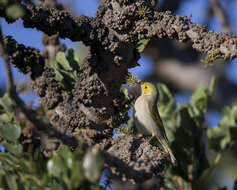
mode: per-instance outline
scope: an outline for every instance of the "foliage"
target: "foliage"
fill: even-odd
[[[56,56],[56,60],[51,62],[50,66],[54,69],[55,75],[55,79],[61,83],[65,92],[70,93],[79,75],[80,71],[80,67],[81,61],[78,54],[72,49],[69,49],[68,51],[68,55],[64,55],[66,54],[63,52],[58,52]]]
[[[150,8],[143,5],[142,5],[140,6],[139,6],[136,12],[136,15],[141,18],[145,18],[147,15],[151,13],[151,12]]]
[[[0,144],[4,146],[6,152],[0,154],[0,187],[6,189],[86,189],[100,189],[98,183],[103,167],[103,160],[100,152],[96,149],[89,149],[85,154],[82,150],[82,144],[74,151],[65,147],[54,153],[50,159],[45,158],[38,147],[30,147],[26,150],[24,150],[20,140],[22,134],[21,125],[17,122],[13,105],[8,95],[6,93],[0,100]],[[181,185],[183,189],[191,189],[191,187],[212,171],[215,166],[217,159],[213,160],[208,160],[204,144],[206,136],[209,148],[217,154],[217,158],[225,151],[236,138],[237,114],[237,103],[230,107],[226,107],[223,111],[223,117],[218,126],[207,129],[205,127],[205,114],[214,89],[214,81],[213,79],[209,88],[200,85],[193,94],[189,103],[181,106],[177,105],[172,95],[166,85],[162,84],[157,85],[160,93],[160,97],[157,105],[161,116],[165,124],[165,129],[175,155],[178,161],[177,165],[166,173],[165,183],[168,189],[178,189],[177,184]],[[75,80],[79,72],[78,66],[73,65],[68,61],[70,56],[63,53],[59,53],[56,58],[58,66],[56,70],[62,78],[56,78],[66,83],[66,75]],[[127,117],[127,113],[130,107],[133,97],[129,94],[127,89],[120,89],[124,97],[121,104],[120,117],[125,121]],[[134,130],[134,119],[130,118],[125,126],[119,128],[120,133],[131,134],[136,134],[136,130]],[[69,71],[75,66],[76,72],[71,75]],[[70,90],[69,86],[65,86],[65,90]],[[225,188],[214,187],[217,189],[223,189]]]
[[[128,115],[128,110],[130,109],[131,103],[133,100],[134,99],[132,95],[130,94],[129,93],[127,89],[126,88],[122,88],[120,89],[121,93],[121,97],[122,101],[120,103],[120,107],[118,111],[119,111],[119,119],[121,124],[122,124],[126,123],[129,118]]]
[[[6,92],[2,98],[0,98],[0,121],[5,122],[12,122],[14,119],[14,107],[10,98],[8,94]]]
[[[35,190],[42,189],[46,190],[55,189],[61,190],[66,189],[76,190],[77,189],[85,189],[89,190],[100,189],[98,183],[103,167],[103,159],[98,149],[90,149],[85,152],[83,149],[83,142],[80,142],[80,144],[76,150],[72,152],[69,148],[65,147],[61,148],[58,152],[54,152],[53,156],[49,159],[45,158],[41,152],[40,147],[32,144],[26,149],[23,149],[21,138],[23,132],[20,127],[14,116],[14,112],[12,103],[7,94],[0,99],[0,144],[4,146],[5,152],[0,154],[0,189],[13,190]]]
[[[206,129],[205,124],[205,114],[207,110],[208,103],[212,95],[214,88],[214,79],[213,79],[209,88],[205,88],[204,86],[200,85],[191,97],[190,103],[185,105],[180,106],[176,104],[168,88],[163,84],[158,84],[158,88],[160,93],[160,98],[158,104],[159,111],[164,122],[165,123],[167,135],[171,143],[172,148],[178,161],[178,165],[169,172],[167,172],[166,179],[167,185],[169,189],[176,189],[178,183],[184,189],[190,189],[193,185],[197,183],[213,170],[219,159],[222,152],[227,149],[231,142],[232,142],[236,139],[237,119],[237,106],[228,107],[223,110],[223,117],[218,126]],[[204,143],[205,137],[207,138],[209,148],[217,153],[217,156],[215,160],[207,160],[207,154]],[[216,189],[224,189],[219,187]]]
[[[10,0],[0,0],[0,11],[5,11],[6,16],[11,19],[17,19],[24,16],[24,11],[20,5],[14,1]]]
[[[218,153],[223,151],[227,148],[228,148],[232,141],[236,140],[237,128],[237,104],[235,103],[232,107],[228,107],[224,108],[222,114],[224,115],[223,116],[217,127],[215,127],[208,129],[207,134],[208,142],[210,149]]]
[[[84,157],[84,152],[79,149],[72,153],[71,150],[65,147],[58,152],[54,154],[52,158],[48,160],[45,160],[40,153],[38,149],[32,154],[30,153],[26,153],[15,155],[8,152],[6,153],[0,154],[0,187],[4,189],[8,189],[15,190],[19,189],[23,190],[46,189],[56,189],[60,190],[67,189],[99,189],[99,187],[96,182],[97,182],[99,175],[94,178],[90,176],[85,175],[89,169],[87,168],[82,168],[83,158],[91,160],[91,158],[95,162],[99,161],[102,165],[101,159],[98,158],[98,155],[91,155],[90,153],[86,153],[87,156]],[[100,167],[96,167],[92,170],[100,175],[102,169],[101,164]],[[89,167],[95,166],[89,162]],[[90,180],[93,179],[94,181]]]
[[[159,84],[158,86],[160,93],[159,108],[161,116],[165,123],[167,135],[171,143],[172,148],[178,161],[178,165],[173,169],[173,173],[181,177],[188,182],[192,182],[193,180],[197,180],[208,167],[208,161],[205,154],[204,142],[201,140],[205,133],[204,122],[204,115],[206,111],[208,102],[212,92],[213,86],[209,90],[203,86],[199,86],[192,96],[189,104],[178,106],[176,105],[172,96],[166,86]]]
[[[136,46],[138,52],[141,53],[142,53],[148,44],[150,40],[151,39],[144,39],[140,40],[137,44],[137,48]]]
[[[140,81],[138,77],[139,76],[135,76],[131,74],[133,73],[128,73],[128,75],[126,77],[126,83],[129,85],[135,85],[139,83]]]
[[[18,140],[21,134],[21,128],[19,126],[15,125],[10,125],[2,124],[0,130],[1,144],[5,149],[7,151],[13,154],[18,154],[22,153],[23,149],[21,143],[20,145]]]
[[[220,53],[219,51],[214,51],[212,52],[208,55],[206,56],[204,60],[201,60],[201,62],[205,64],[206,67],[209,66],[215,65],[214,64],[217,60],[221,58]]]

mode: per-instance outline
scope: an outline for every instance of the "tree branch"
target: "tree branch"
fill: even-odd
[[[106,0],[104,4],[106,10],[102,20],[105,26],[110,29],[115,36],[122,42],[136,43],[140,40],[145,39],[164,38],[168,38],[178,40],[183,42],[190,41],[193,43],[193,48],[202,53],[209,54],[215,54],[218,58],[222,58],[231,60],[237,56],[237,37],[232,35],[226,34],[217,34],[216,32],[210,31],[208,32],[206,28],[203,26],[189,22],[189,19],[185,16],[173,16],[170,11],[163,12],[159,12],[155,10],[152,11],[148,14],[138,19],[135,14],[133,19],[130,18],[130,13],[140,6],[138,2],[135,6],[133,3],[125,6],[122,2],[119,6],[112,1]],[[126,25],[124,25],[125,21],[121,23],[117,21],[117,18],[126,18]],[[118,2],[123,1],[121,0],[117,0]],[[123,12],[124,9],[128,10]],[[151,9],[153,7],[148,7]]]
[[[23,102],[18,96],[16,92],[15,86],[13,80],[12,73],[11,71],[9,58],[7,54],[6,53],[4,45],[2,36],[2,32],[0,30],[0,53],[3,58],[5,64],[7,76],[7,90],[11,98],[19,108],[24,115],[27,120],[35,126],[38,130],[43,132],[52,137],[54,137],[61,140],[65,145],[76,147],[78,144],[77,140],[73,137],[69,137],[69,136],[59,131],[53,127],[38,119],[37,118],[34,111],[27,108]]]
[[[86,43],[89,39],[89,35],[91,30],[90,25],[90,19],[87,17],[83,15],[82,16],[74,17],[66,11],[57,9],[55,8],[48,8],[44,6],[25,5],[21,4],[21,6],[24,10],[24,15],[22,18],[24,26],[24,27],[29,28],[35,28],[43,32],[48,35],[53,35],[58,33],[61,38],[68,38],[72,40],[73,41],[82,41]],[[16,21],[11,19],[10,19],[5,15],[5,11],[0,9],[0,17],[2,17],[6,18],[6,21],[10,23]]]
[[[67,12],[52,8],[40,7],[36,7],[32,5],[24,6],[25,11],[25,15],[22,19],[25,27],[35,28],[49,35],[52,35],[58,33],[61,38],[68,38],[74,41],[82,41],[87,44],[95,43],[95,39],[105,46],[104,48],[114,52],[114,48],[119,48],[118,44],[110,43],[106,43],[105,38],[101,38],[106,31],[101,24],[102,22],[109,31],[111,33],[106,36],[110,36],[110,41],[118,41],[132,44],[144,38],[155,38],[153,37],[163,38],[167,37],[171,39],[175,39],[181,41],[187,41],[189,40],[193,42],[193,48],[203,53],[209,54],[214,53],[220,58],[229,59],[234,59],[237,55],[237,39],[235,36],[219,34],[212,31],[208,32],[205,27],[198,24],[189,23],[187,16],[174,16],[169,12],[158,12],[153,9],[151,17],[148,15],[143,18],[137,18],[134,11],[143,3],[125,5],[123,2],[119,6],[112,1],[104,0],[103,2],[103,6],[99,9],[98,14],[96,19],[92,19],[85,16],[73,17]],[[125,26],[123,21],[121,23],[116,20],[120,17],[128,23]],[[133,18],[129,15],[134,12]],[[121,11],[127,9],[126,13]],[[122,0],[116,0],[120,2]],[[98,27],[102,27],[99,30]]]
[[[228,17],[224,9],[219,1],[220,0],[209,0],[209,1],[211,5],[212,10],[215,16],[219,21],[221,25],[225,31],[225,32],[230,33],[232,32],[231,27],[229,22]]]
[[[18,70],[26,74],[30,72],[31,72],[31,76],[33,79],[41,75],[43,71],[44,65],[44,59],[41,54],[39,50],[31,47],[26,47],[22,44],[18,44],[11,36],[2,36],[2,41],[4,45],[6,53],[8,56],[13,65],[18,68]]]

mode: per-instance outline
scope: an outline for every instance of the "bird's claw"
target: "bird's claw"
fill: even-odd
[[[169,153],[164,151],[161,151],[162,156],[165,158],[169,157]]]

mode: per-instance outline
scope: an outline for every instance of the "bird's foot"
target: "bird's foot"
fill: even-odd
[[[161,151],[161,153],[163,157],[164,158],[165,158],[169,157],[169,153],[164,151]]]

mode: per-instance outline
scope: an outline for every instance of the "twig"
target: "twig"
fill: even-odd
[[[6,53],[3,41],[1,29],[0,30],[0,54],[3,58],[5,64],[7,76],[7,90],[11,99],[12,99],[19,108],[24,115],[27,120],[31,123],[40,131],[45,132],[48,136],[53,137],[54,137],[61,140],[64,144],[70,146],[75,147],[79,144],[78,143],[76,139],[77,138],[71,137],[59,131],[55,128],[44,122],[36,117],[34,110],[28,109],[24,103],[19,97],[16,92],[15,86],[13,80],[12,72],[11,71],[9,58],[7,54]]]
[[[221,25],[225,31],[225,32],[230,33],[232,32],[231,27],[229,22],[228,17],[224,9],[219,1],[220,0],[210,0],[211,7],[215,16],[220,22]]]

